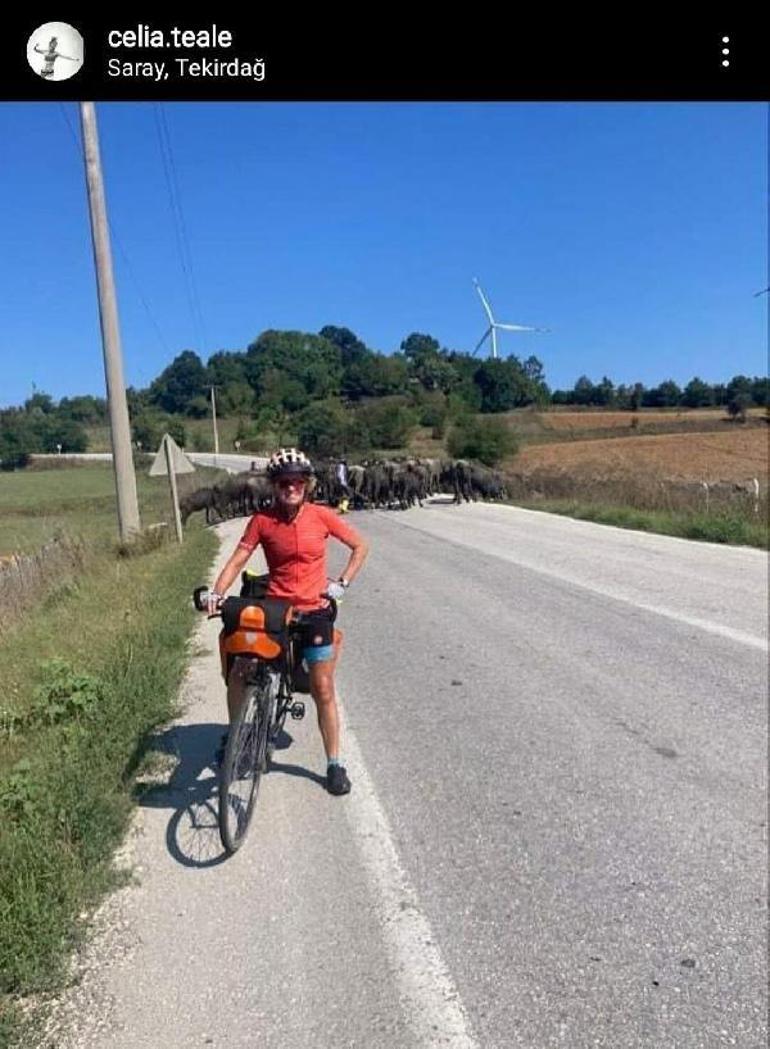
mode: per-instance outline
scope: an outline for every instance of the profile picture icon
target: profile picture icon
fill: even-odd
[[[73,26],[62,22],[50,22],[38,27],[29,38],[27,45],[27,59],[32,70],[44,79],[58,81],[68,79],[80,71],[84,58],[84,45],[82,36]]]

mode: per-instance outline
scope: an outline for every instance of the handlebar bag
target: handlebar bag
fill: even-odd
[[[252,598],[230,597],[223,603],[221,611],[223,624],[222,647],[228,655],[249,654],[270,660],[278,658],[285,652],[289,637],[289,624],[294,610],[290,600],[275,597]]]

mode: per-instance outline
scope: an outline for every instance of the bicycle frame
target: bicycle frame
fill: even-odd
[[[270,674],[278,679],[274,693],[276,700],[275,710],[271,712],[270,724],[271,734],[276,734],[282,728],[288,713],[295,720],[301,720],[305,714],[305,702],[294,700],[292,685],[294,666],[294,647],[299,625],[295,619],[290,627],[288,647],[279,659],[272,661],[249,655],[234,655],[228,674],[228,680],[238,661],[247,665],[242,667],[244,684],[249,685],[259,685],[264,679],[264,674]]]

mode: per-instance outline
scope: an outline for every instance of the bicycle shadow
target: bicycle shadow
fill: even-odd
[[[215,756],[226,725],[219,723],[177,725],[148,737],[142,749],[143,754],[154,752],[166,756],[175,762],[171,776],[163,782],[143,782],[140,776],[135,792],[138,804],[142,807],[173,810],[166,829],[166,843],[169,854],[180,864],[189,868],[204,869],[216,866],[228,858],[221,844],[218,820],[218,778]],[[310,779],[325,788],[326,778],[300,766],[271,760],[267,774],[278,773]],[[276,754],[289,749],[294,739],[284,728],[276,741]]]
[[[186,867],[205,868],[217,865],[227,858],[222,847],[218,829],[216,753],[225,726],[219,723],[177,725],[150,736],[145,744],[144,751],[166,755],[176,763],[167,781],[156,783],[137,783],[137,802],[142,807],[173,810],[166,831],[166,842],[169,853],[177,862]]]
[[[327,782],[326,777],[312,771],[302,766],[286,763],[277,762],[273,758],[268,767],[269,774],[276,772],[291,776],[307,779],[321,786],[325,789]]]

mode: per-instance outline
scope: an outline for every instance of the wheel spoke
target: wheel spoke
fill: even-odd
[[[219,816],[220,834],[225,850],[231,854],[240,847],[246,835],[256,802],[262,773],[266,763],[267,736],[273,686],[272,678],[268,677],[258,684],[248,687],[240,713],[230,732],[220,775]]]

